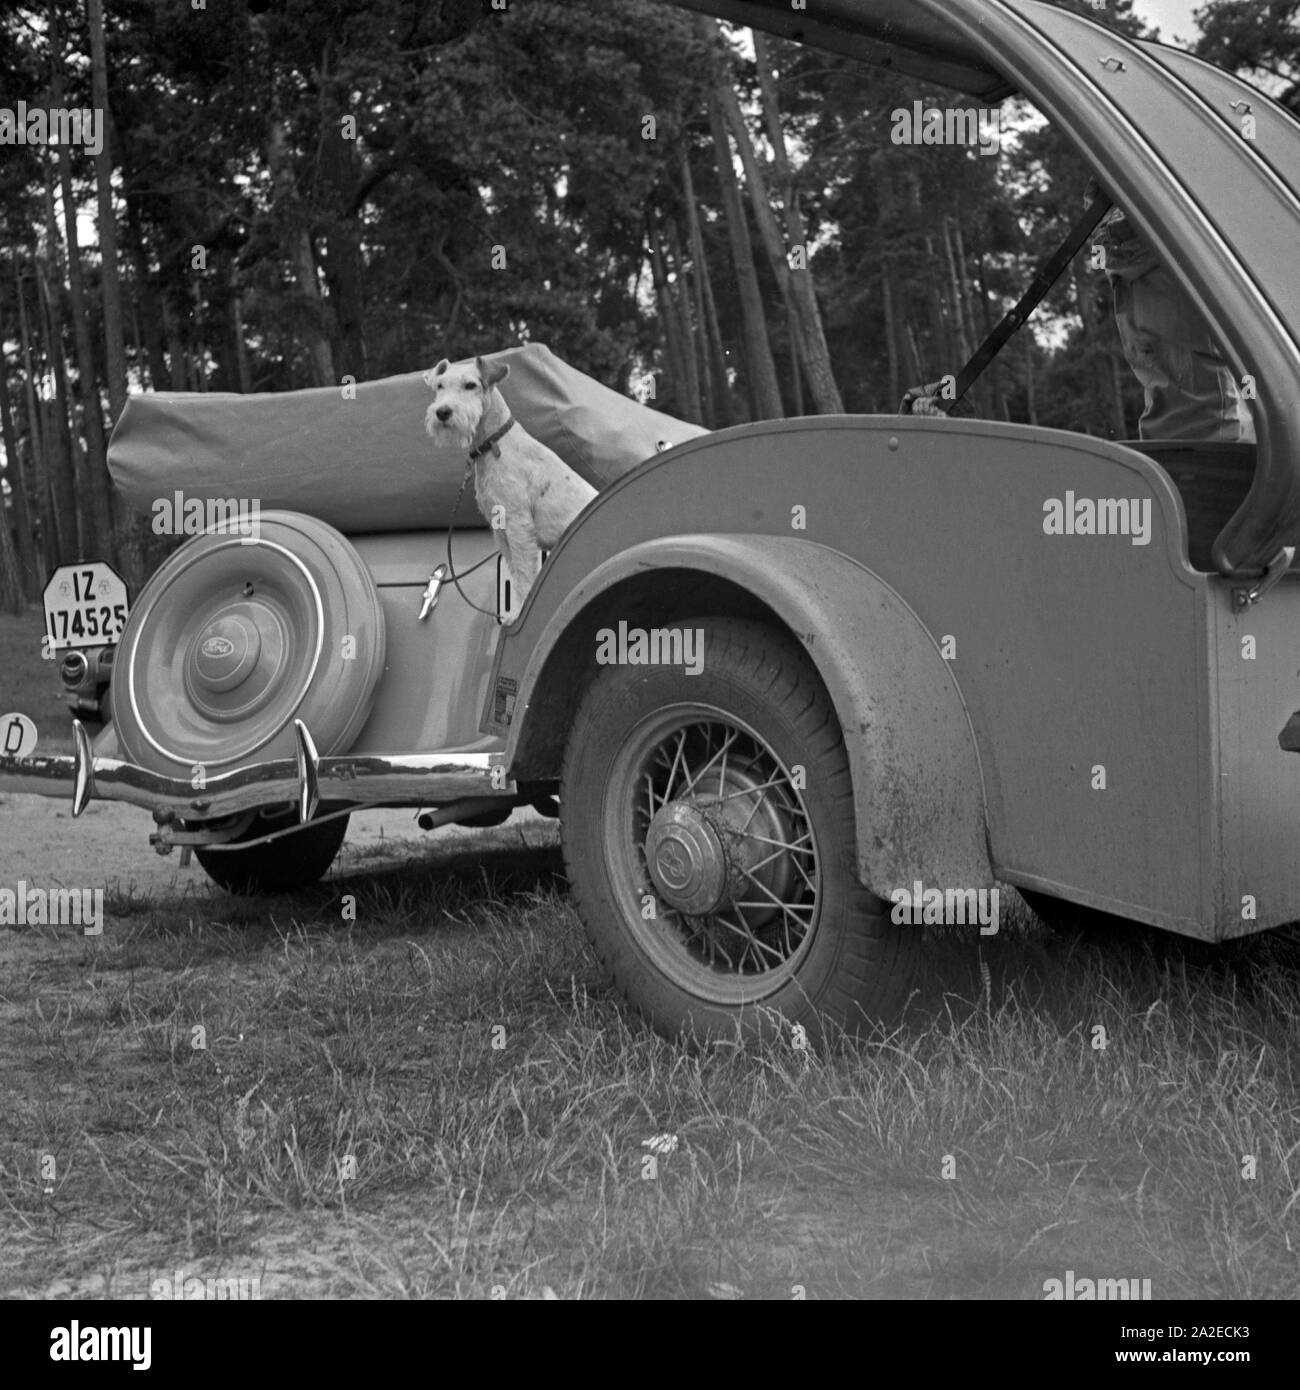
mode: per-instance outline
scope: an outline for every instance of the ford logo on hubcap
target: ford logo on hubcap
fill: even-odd
[[[203,656],[216,659],[227,657],[234,652],[234,643],[226,637],[217,635],[209,637],[202,643],[201,650]]]

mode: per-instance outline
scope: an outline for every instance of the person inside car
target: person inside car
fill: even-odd
[[[1231,369],[1219,349],[1206,322],[1120,206],[1110,208],[1093,235],[1093,247],[1102,249],[1102,265],[1112,292],[1116,324],[1125,358],[1144,391],[1144,409],[1137,425],[1140,440],[1186,440],[1254,443],[1255,435],[1249,409]],[[941,381],[910,388],[899,407],[902,414],[942,415]],[[1099,191],[1096,179],[1089,179],[1084,200],[1090,204]]]

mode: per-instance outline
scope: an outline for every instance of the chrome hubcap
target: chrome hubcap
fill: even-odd
[[[732,895],[731,870],[724,841],[700,806],[685,802],[673,802],[661,808],[652,821],[646,840],[647,865],[652,878],[663,899],[676,910],[693,915],[703,915],[730,904]]]
[[[267,602],[241,599],[223,609],[198,629],[190,645],[184,668],[185,689],[195,707],[209,718],[224,723],[246,718],[271,697],[286,665],[289,645],[282,616]]]

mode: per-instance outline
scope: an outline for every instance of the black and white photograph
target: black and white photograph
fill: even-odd
[[[0,1296],[6,1343],[40,1373],[76,1360],[169,1374],[234,1371],[254,1330],[303,1342],[307,1368],[344,1373],[330,1346],[397,1301],[890,1302],[913,1355],[955,1358],[973,1335],[1079,1365],[1250,1363],[1285,1354],[1278,1306],[1300,1291],[1300,0],[7,0],[0,8]],[[173,1303],[240,1303],[201,1352]],[[933,1339],[920,1305],[937,1301],[965,1319]],[[1091,1302],[1087,1315],[1023,1305]]]

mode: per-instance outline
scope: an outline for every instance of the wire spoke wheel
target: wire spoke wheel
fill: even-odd
[[[611,777],[606,826],[606,855],[627,876],[622,888],[654,913],[636,918],[642,945],[668,975],[699,996],[727,1005],[761,998],[791,975],[817,924],[819,875],[815,836],[808,810],[789,770],[755,731],[714,706],[670,706],[640,724],[622,750]]]
[[[621,993],[664,1035],[762,1035],[798,1022],[814,1037],[830,1020],[847,1027],[894,1015],[903,1005],[917,936],[889,920],[888,906],[857,878],[857,832],[849,761],[834,709],[807,655],[785,634],[749,620],[705,617],[690,623],[704,634],[704,658],[698,673],[672,667],[602,666],[590,681],[573,721],[561,775],[562,837],[574,900],[593,944]]]

